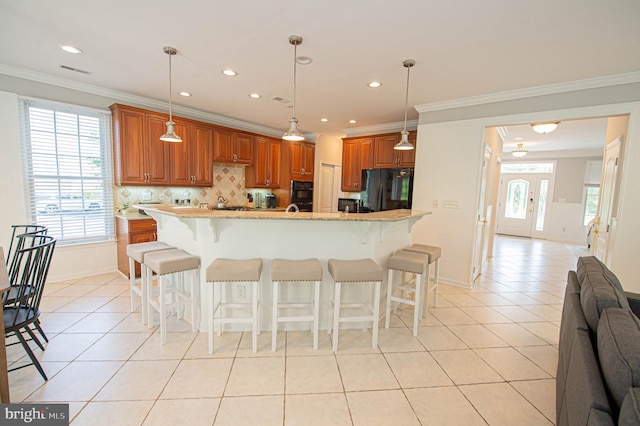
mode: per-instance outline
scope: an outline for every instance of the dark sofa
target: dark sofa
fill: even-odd
[[[556,422],[558,426],[599,425],[640,425],[640,318],[640,295],[625,292],[616,276],[602,263],[594,257],[580,257],[577,264],[577,271],[569,271],[561,321],[556,386]]]

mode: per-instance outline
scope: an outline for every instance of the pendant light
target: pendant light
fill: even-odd
[[[182,142],[182,139],[176,134],[174,130],[175,124],[172,119],[172,76],[171,57],[177,53],[177,51],[174,47],[165,46],[163,50],[169,57],[169,121],[166,122],[167,130],[165,134],[160,137],[160,140],[167,142]]]
[[[522,143],[518,143],[517,145],[517,149],[511,152],[514,157],[518,157],[519,158],[523,157],[527,155],[528,151],[523,148],[523,144]]]
[[[283,135],[282,139],[290,141],[303,141],[304,137],[297,129],[298,120],[295,116],[296,94],[296,82],[297,46],[301,44],[303,39],[299,36],[295,35],[291,35],[288,42],[294,46],[294,58],[293,87],[294,91],[293,96],[293,117],[289,120],[290,124],[290,129]]]
[[[394,150],[413,150],[414,146],[409,142],[408,137],[409,132],[406,130],[407,124],[408,94],[409,96],[409,76],[410,68],[415,65],[415,60],[411,59],[403,61],[403,66],[407,68],[407,82],[406,89],[405,106],[404,127],[401,133],[401,141],[394,146]]]

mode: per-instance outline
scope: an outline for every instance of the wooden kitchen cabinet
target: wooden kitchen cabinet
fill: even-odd
[[[399,142],[401,137],[400,133],[392,133],[394,134],[376,135],[374,145],[374,168],[386,168],[409,167],[414,167],[415,163],[415,149],[406,151],[392,149]],[[416,132],[409,132],[409,140],[415,147],[416,141]]]
[[[304,181],[313,181],[314,172],[315,150],[315,144],[306,142],[298,142],[294,141],[289,143],[290,167],[291,180]]]
[[[254,159],[252,167],[245,168],[245,186],[248,188],[280,188],[281,184],[281,140],[260,136],[254,136]]]
[[[129,278],[129,258],[126,253],[126,249],[128,245],[137,243],[155,241],[157,240],[157,233],[156,222],[152,217],[140,219],[130,219],[125,216],[116,216],[117,255],[118,270]],[[136,277],[140,277],[140,264],[135,262],[135,271]]]
[[[365,138],[343,139],[342,172],[342,177],[341,190],[347,192],[360,192],[362,189],[362,170],[373,168],[373,158],[374,138],[370,137]]]
[[[247,133],[236,131],[230,129],[216,128],[214,131],[214,147],[213,162],[221,162],[243,164],[252,164],[253,160],[253,152],[252,148],[253,140],[253,135]]]
[[[195,124],[187,122],[174,118],[176,132],[183,139],[183,143],[170,143],[171,184],[177,186],[192,186],[196,187],[200,186],[209,187],[213,185],[213,129],[211,126]]]

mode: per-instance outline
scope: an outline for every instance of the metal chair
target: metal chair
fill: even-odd
[[[17,237],[23,241],[18,241],[20,248],[16,248],[14,255],[14,267],[9,273],[9,280],[17,290],[14,300],[4,304],[5,335],[14,334],[31,360],[30,364],[22,365],[8,371],[13,371],[33,364],[44,379],[48,380],[44,371],[27,342],[32,339],[42,350],[45,350],[30,328],[31,324],[36,324],[40,315],[39,306],[42,296],[56,241],[54,237],[38,234],[24,234]],[[22,335],[26,332],[32,338],[27,339]],[[7,346],[19,343],[15,342]]]

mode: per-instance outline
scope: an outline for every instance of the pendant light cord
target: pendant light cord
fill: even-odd
[[[172,122],[172,62],[171,58],[173,54],[174,53],[170,53],[168,54],[169,58],[169,92],[170,106],[169,117],[169,121]]]
[[[297,74],[296,72],[297,68],[296,64],[297,50],[297,44],[294,43],[294,59],[293,64],[294,62],[293,83],[294,92],[293,95],[293,116],[295,119],[296,115],[295,111],[296,103],[296,98]]]
[[[409,90],[409,84],[410,70],[411,66],[407,66],[407,80],[406,87],[405,106],[404,123],[404,127],[403,131],[406,131],[407,117],[408,102]]]

